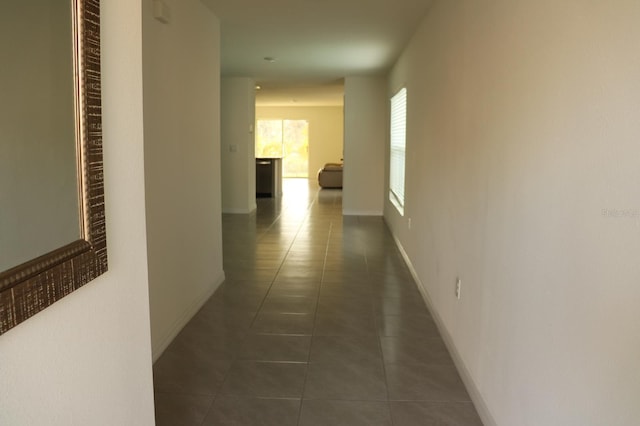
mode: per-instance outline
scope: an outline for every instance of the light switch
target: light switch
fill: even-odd
[[[235,144],[230,144],[229,147],[229,151],[232,152],[237,152],[237,145]]]

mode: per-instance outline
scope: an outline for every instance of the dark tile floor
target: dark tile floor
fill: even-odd
[[[223,215],[225,282],[178,336],[154,366],[157,425],[311,426],[408,425],[471,426],[482,425],[433,321],[381,217],[342,217],[341,212],[341,190],[318,190],[304,180],[286,180],[283,199],[258,199],[258,212],[251,215]]]

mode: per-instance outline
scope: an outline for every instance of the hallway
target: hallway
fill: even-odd
[[[258,199],[258,211],[250,215],[223,215],[223,236],[225,281],[153,366],[157,425],[220,425],[329,426],[426,425],[475,426],[481,423],[433,321],[381,217],[342,217],[341,190],[319,190],[304,179],[286,180],[283,199]]]

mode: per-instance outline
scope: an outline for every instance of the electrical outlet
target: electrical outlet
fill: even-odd
[[[456,283],[455,295],[458,300],[461,298],[461,279],[459,278],[457,278]]]

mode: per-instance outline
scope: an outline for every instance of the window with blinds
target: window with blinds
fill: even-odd
[[[403,216],[404,213],[405,167],[406,137],[406,116],[407,94],[406,88],[403,88],[391,98],[390,144],[390,189],[389,198]]]

